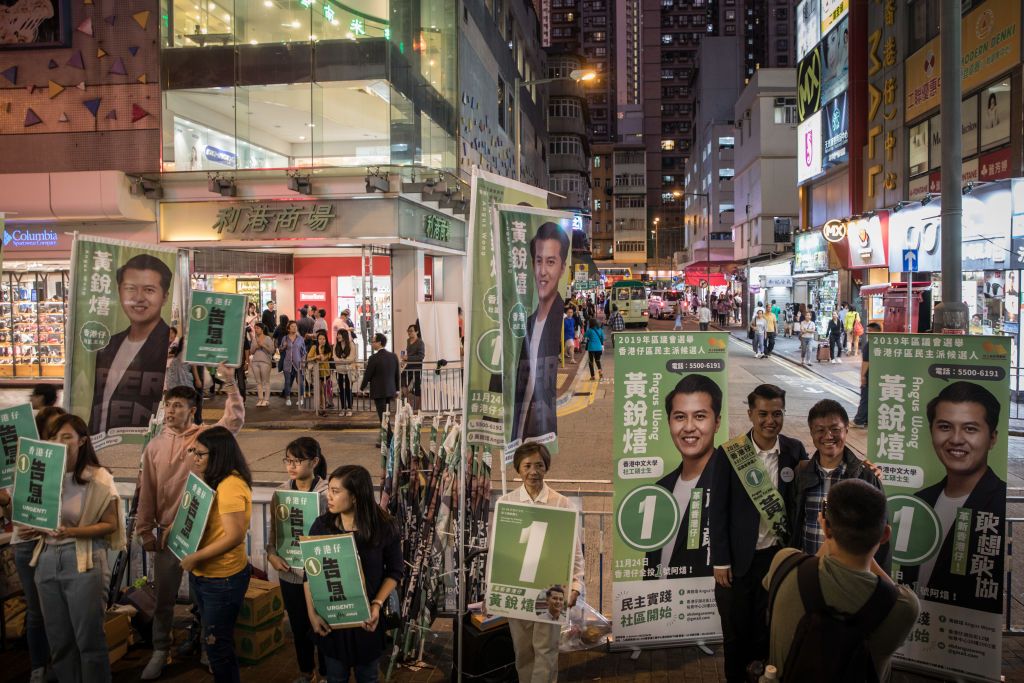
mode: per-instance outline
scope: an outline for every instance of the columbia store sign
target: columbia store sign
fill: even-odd
[[[57,246],[62,234],[48,228],[35,228],[10,226],[4,229],[2,241],[4,248],[16,248],[25,247],[36,248]]]

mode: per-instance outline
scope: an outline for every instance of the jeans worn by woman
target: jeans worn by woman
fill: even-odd
[[[50,652],[38,593],[35,583],[35,568],[29,566],[36,543],[32,541],[18,543],[13,545],[14,562],[23,591],[26,605],[25,631],[31,666],[32,670],[46,667],[50,658]]]
[[[234,628],[251,577],[251,566],[247,566],[244,570],[234,575],[223,578],[202,577],[190,574],[189,579],[190,591],[198,607],[203,627],[203,644],[216,682],[237,683],[241,680],[234,645]]]
[[[765,354],[765,334],[761,332],[757,331],[754,338],[754,350],[755,354]]]
[[[370,663],[353,666],[339,659],[327,657],[326,661],[327,675],[326,673],[327,683],[348,683],[350,676],[350,669],[354,670],[356,683],[376,683],[379,679],[379,659]]]

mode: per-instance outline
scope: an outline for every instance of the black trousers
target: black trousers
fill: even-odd
[[[776,332],[767,332],[766,350],[765,353],[767,355],[771,355],[773,351],[775,346]]]
[[[303,583],[296,584],[280,581],[282,596],[293,637],[298,666],[301,673],[310,674],[314,672],[314,657],[315,649],[311,624],[309,618],[305,598]],[[317,669],[322,675],[326,675],[326,667],[323,653],[317,653]]]
[[[597,370],[603,372],[601,362],[603,351],[588,351],[588,362],[591,379],[594,379],[594,365],[596,361]]]
[[[766,620],[768,596],[762,582],[770,567],[772,560],[780,548],[774,547],[756,551],[749,570],[742,576],[733,576],[731,589],[715,584],[715,595],[722,626],[726,676],[729,683],[745,683],[747,665],[754,660],[766,660],[769,653],[770,635]]]

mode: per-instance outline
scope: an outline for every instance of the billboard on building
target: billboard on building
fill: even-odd
[[[822,70],[822,85],[821,100],[826,102],[836,97],[847,90],[849,83],[849,21],[844,18],[823,40],[823,52],[824,62]]]
[[[798,165],[797,176],[798,183],[802,183],[822,173],[822,150],[823,144],[822,137],[821,114],[819,110],[798,126],[798,142],[799,146],[797,160]]]
[[[837,97],[825,105],[823,119],[823,167],[837,165],[848,161],[849,124],[847,103],[848,103],[847,93],[843,92]]]
[[[820,0],[802,0],[796,8],[796,59],[800,60],[819,42],[821,34],[820,7]]]

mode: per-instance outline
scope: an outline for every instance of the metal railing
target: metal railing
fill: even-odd
[[[324,378],[319,362],[309,361],[304,369],[304,394],[299,401],[299,409],[320,414],[348,410],[355,412],[371,412],[375,410],[375,404],[366,391],[360,389],[364,378],[366,361],[358,361],[348,364],[348,369],[332,368]],[[421,362],[422,368],[401,369],[399,373],[399,393],[410,398],[415,397],[414,408],[425,414],[439,414],[462,410],[463,403],[463,372],[461,364],[440,362]],[[351,395],[351,407],[346,408],[343,402],[347,395],[343,390],[346,377]]]

